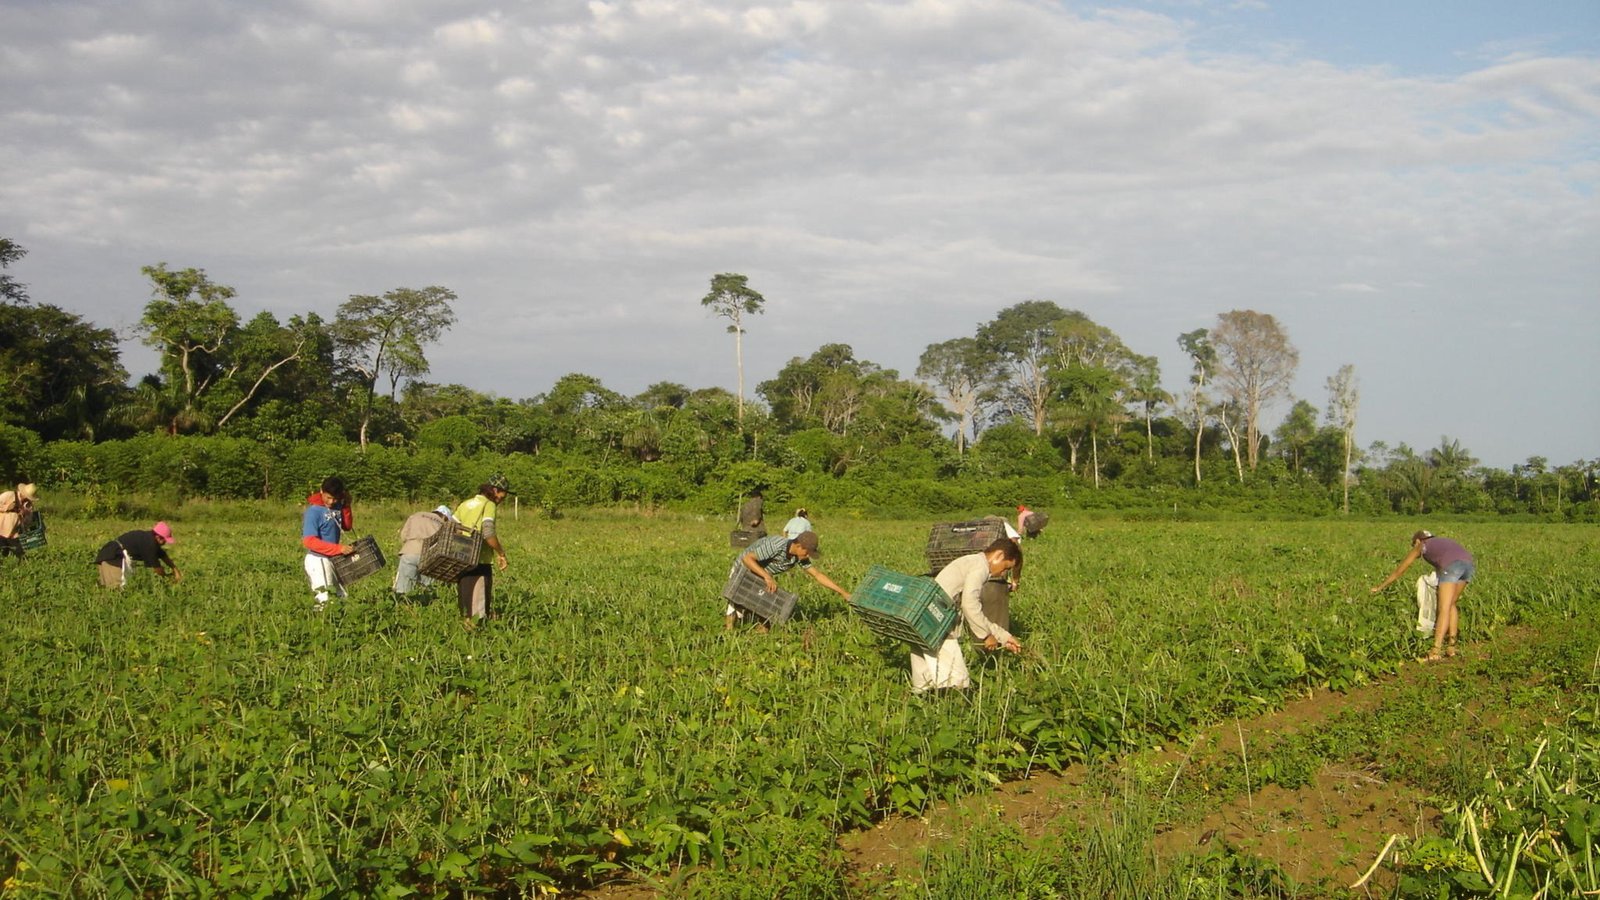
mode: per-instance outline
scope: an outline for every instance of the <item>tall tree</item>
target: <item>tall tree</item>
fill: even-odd
[[[977,339],[981,349],[998,360],[999,382],[996,386],[998,399],[1008,412],[1029,422],[1036,436],[1043,435],[1052,394],[1048,370],[1056,352],[1056,327],[1070,314],[1052,301],[1029,300],[1004,309],[993,320],[979,327]]]
[[[928,346],[920,356],[916,375],[931,386],[957,423],[955,438],[957,454],[964,454],[969,439],[976,440],[977,424],[983,408],[986,385],[991,381],[994,364],[993,356],[984,353],[976,339],[968,337],[954,339]]]
[[[1126,394],[1128,401],[1139,405],[1146,427],[1147,459],[1153,462],[1153,420],[1155,412],[1162,404],[1172,402],[1172,396],[1162,388],[1159,360],[1153,356],[1134,356],[1132,360],[1131,375]]]
[[[1209,339],[1209,332],[1205,329],[1197,329],[1180,335],[1177,340],[1180,346],[1191,360],[1190,387],[1187,412],[1188,422],[1194,432],[1193,466],[1196,486],[1202,481],[1201,454],[1203,437],[1211,405],[1205,390],[1217,365],[1216,352]]]
[[[766,399],[774,420],[783,431],[792,431],[824,425],[823,390],[832,383],[833,389],[827,400],[831,405],[828,413],[837,423],[843,410],[838,404],[849,400],[849,387],[878,367],[855,359],[853,350],[848,344],[830,343],[822,346],[807,358],[793,357],[772,379],[758,384],[756,391]]]
[[[1354,437],[1359,405],[1359,387],[1353,365],[1345,364],[1339,368],[1335,374],[1328,379],[1326,384],[1329,395],[1329,400],[1326,412],[1328,423],[1338,428],[1343,438],[1342,511],[1348,516],[1349,510],[1350,473],[1354,448]]]
[[[424,348],[438,339],[457,320],[451,305],[457,298],[451,290],[438,286],[430,286],[422,289],[396,288],[381,295],[353,295],[339,307],[332,328],[338,357],[345,366],[359,377],[365,395],[359,421],[359,439],[362,450],[366,450],[376,388],[380,378],[388,378],[390,400],[394,399],[401,380],[426,374],[430,370]]]
[[[1114,424],[1126,413],[1118,399],[1125,384],[1117,370],[1107,366],[1086,364],[1076,362],[1051,372],[1057,403],[1057,413],[1063,425],[1069,432],[1080,430],[1089,437],[1091,446],[1091,470],[1094,487],[1100,488],[1099,437],[1103,429]],[[1076,442],[1069,436],[1068,440],[1072,447],[1072,465],[1076,465]]]
[[[744,374],[742,356],[743,321],[745,316],[761,313],[766,300],[760,293],[749,287],[747,277],[737,273],[720,273],[710,278],[710,291],[701,301],[702,306],[711,309],[715,315],[729,320],[727,331],[735,336],[738,396],[737,417],[741,430],[743,426]]]
[[[25,285],[18,282],[4,271],[28,253],[24,248],[7,238],[0,238],[0,301],[20,305],[27,304],[29,300]]]
[[[1315,437],[1317,425],[1317,412],[1314,406],[1303,399],[1295,402],[1275,433],[1276,444],[1281,447],[1290,460],[1293,472],[1298,476],[1302,470],[1302,455]]]
[[[1261,439],[1260,421],[1263,409],[1287,394],[1298,363],[1298,352],[1289,341],[1286,333],[1272,315],[1249,310],[1234,310],[1219,315],[1217,325],[1210,331],[1210,341],[1217,351],[1221,364],[1216,374],[1216,383],[1243,416],[1245,447],[1250,468],[1253,472],[1258,464]]]
[[[160,351],[162,375],[174,401],[175,410],[168,430],[175,431],[208,425],[209,421],[198,400],[226,370],[224,346],[239,327],[239,317],[228,301],[237,296],[234,288],[213,282],[204,270],[192,267],[173,272],[164,262],[141,268],[143,273],[152,283],[154,290],[140,323],[146,343]]]
[[[97,328],[75,315],[50,304],[31,305],[0,303],[0,420],[31,429],[45,441],[91,439],[101,435],[101,426],[126,396],[127,374],[120,363],[117,336],[113,330]]]

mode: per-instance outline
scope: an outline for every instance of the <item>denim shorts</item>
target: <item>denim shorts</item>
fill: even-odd
[[[1475,572],[1475,563],[1464,560],[1458,560],[1447,565],[1438,571],[1438,581],[1442,584],[1447,583],[1470,582]]]

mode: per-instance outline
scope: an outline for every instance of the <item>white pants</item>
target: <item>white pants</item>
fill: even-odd
[[[1416,580],[1416,592],[1418,608],[1418,617],[1416,630],[1424,634],[1431,634],[1434,630],[1437,613],[1437,597],[1438,579],[1436,573],[1429,573]]]
[[[959,629],[952,632],[934,653],[913,649],[910,655],[911,685],[913,693],[921,693],[935,689],[953,688],[964,689],[970,686],[970,679],[958,639]]]
[[[342,599],[346,592],[338,582],[331,559],[312,553],[307,553],[304,560],[304,567],[319,607],[327,603],[331,588]]]

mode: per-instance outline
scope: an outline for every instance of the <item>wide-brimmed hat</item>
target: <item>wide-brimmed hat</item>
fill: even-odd
[[[31,501],[36,499],[37,491],[37,486],[33,483],[24,483],[17,486],[16,493],[19,500]]]

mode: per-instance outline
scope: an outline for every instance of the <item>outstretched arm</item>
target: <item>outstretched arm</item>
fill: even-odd
[[[840,587],[827,576],[814,566],[811,566],[806,569],[813,579],[823,586],[833,591],[847,600],[850,598],[850,594]]]
[[[1395,569],[1381,582],[1370,590],[1371,594],[1377,594],[1394,582],[1416,561],[1421,557],[1422,549],[1422,541],[1415,541],[1411,550]]]

